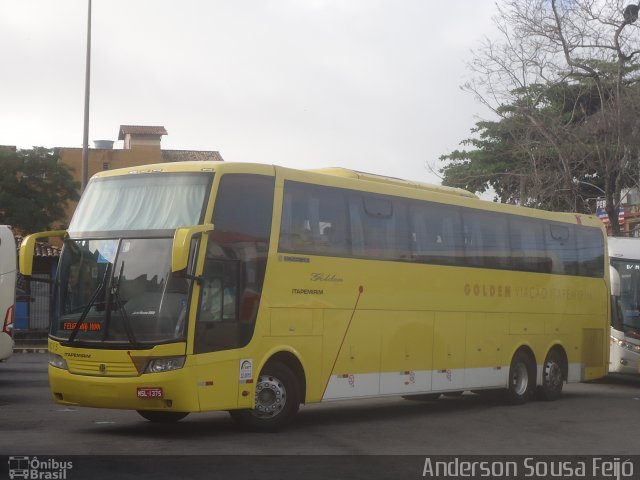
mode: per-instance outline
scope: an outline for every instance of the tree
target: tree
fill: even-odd
[[[477,124],[476,131],[481,136],[466,143],[477,148],[472,151],[457,151],[442,158],[452,162],[443,169],[446,184],[466,187],[473,174],[478,176],[471,184],[483,183],[494,187],[501,200],[564,210],[583,210],[588,198],[602,195],[615,233],[619,232],[617,218],[622,189],[637,183],[640,129],[640,66],[637,61],[640,51],[640,31],[636,23],[637,6],[624,7],[620,0],[504,0],[498,7],[498,14],[494,20],[501,35],[498,41],[486,40],[475,53],[471,68],[475,78],[464,87],[495,113],[498,121]],[[501,154],[498,160],[490,156],[497,152]]]
[[[0,206],[0,223],[12,225],[19,233],[29,233],[51,229],[53,223],[64,219],[67,201],[78,201],[79,183],[73,180],[69,167],[59,161],[57,153],[53,150],[40,147],[35,148],[13,151],[4,150],[0,151]]]

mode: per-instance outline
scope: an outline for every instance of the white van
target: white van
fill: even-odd
[[[14,343],[12,335],[15,305],[16,270],[16,247],[14,235],[8,226],[0,225],[0,324],[1,328],[0,333],[0,362],[10,357],[13,351]]]

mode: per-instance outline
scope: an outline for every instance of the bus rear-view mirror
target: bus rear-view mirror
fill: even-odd
[[[177,228],[175,232],[172,247],[172,251],[171,268],[172,272],[178,272],[183,270],[187,267],[189,256],[191,239],[196,235],[213,231],[214,227],[212,224],[205,224],[194,226]]]
[[[58,230],[56,231],[45,231],[29,235],[23,239],[20,247],[19,256],[19,263],[20,273],[25,276],[32,276],[33,263],[36,241],[42,238],[62,237],[66,236],[67,232],[66,230]]]

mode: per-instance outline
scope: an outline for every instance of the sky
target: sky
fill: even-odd
[[[218,150],[226,161],[267,163],[296,168],[342,167],[429,183],[441,183],[433,170],[441,167],[438,158],[459,147],[477,121],[491,114],[460,86],[472,76],[467,66],[473,47],[492,31],[493,0],[459,0],[454,2],[420,0],[92,0],[91,90],[89,140],[117,140],[119,125],[163,125],[169,133],[161,140],[164,149]],[[88,0],[0,0],[0,145],[64,147],[82,147]]]

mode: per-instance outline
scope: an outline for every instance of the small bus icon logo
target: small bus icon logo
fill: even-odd
[[[18,478],[29,479],[29,474],[30,467],[29,465],[30,461],[29,457],[25,456],[10,456],[8,461],[9,469],[9,478],[13,480],[13,479]]]

